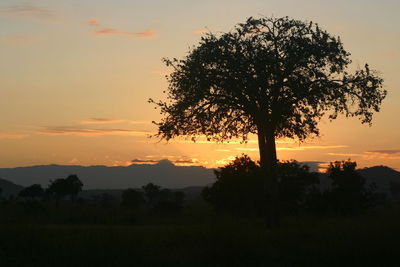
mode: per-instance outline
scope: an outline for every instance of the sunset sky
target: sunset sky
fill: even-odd
[[[278,140],[278,157],[283,160],[290,159],[319,162],[323,165],[330,161],[349,159],[356,160],[359,167],[385,165],[400,170],[400,4],[399,0],[339,0],[335,1],[321,0],[292,1],[278,0],[217,1],[107,0],[0,0],[0,168],[9,167],[50,164],[101,165],[114,166],[145,162],[151,163],[166,158],[178,164],[191,164],[212,167],[220,166],[236,155],[245,153],[258,160],[257,142],[253,137],[246,145],[235,142],[220,144],[204,142],[192,143],[181,138],[168,143],[146,137],[157,129],[150,122],[161,118],[155,107],[147,102],[148,98],[163,99],[167,83],[164,76],[171,71],[160,61],[164,57],[184,57],[190,46],[196,46],[205,30],[215,33],[230,31],[236,23],[244,22],[248,16],[289,16],[296,19],[316,22],[333,35],[340,36],[346,50],[352,54],[353,68],[367,63],[382,74],[388,94],[379,113],[374,115],[373,126],[363,125],[356,119],[339,119],[333,122],[325,120],[320,122],[321,136],[300,144],[292,140]]]

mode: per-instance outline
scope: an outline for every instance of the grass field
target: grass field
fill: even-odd
[[[399,266],[400,260],[400,214],[397,208],[375,211],[357,218],[284,218],[281,229],[267,229],[260,218],[242,218],[214,215],[206,209],[195,206],[186,209],[185,214],[172,216],[156,216],[144,222],[131,225],[73,224],[48,224],[38,223],[2,224],[0,230],[0,266],[216,266]]]

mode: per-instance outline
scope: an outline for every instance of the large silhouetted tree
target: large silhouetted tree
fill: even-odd
[[[168,100],[156,102],[152,100],[160,109],[163,118],[158,124],[158,136],[167,140],[179,136],[185,136],[195,139],[204,134],[209,140],[223,141],[235,138],[240,138],[245,141],[250,133],[258,135],[258,141],[261,165],[269,175],[267,186],[271,191],[272,201],[278,203],[278,180],[276,172],[277,157],[275,143],[276,138],[287,137],[303,140],[311,135],[319,135],[318,121],[325,116],[335,120],[340,113],[348,117],[359,117],[362,123],[371,123],[373,112],[379,111],[380,105],[386,94],[382,88],[383,80],[367,64],[353,73],[349,72],[350,54],[344,49],[340,39],[323,30],[316,24],[283,17],[284,18],[249,18],[245,23],[237,25],[232,31],[218,35],[209,33],[202,37],[199,46],[192,48],[184,59],[165,59],[166,66],[173,66],[173,72],[169,75]],[[277,218],[277,208],[271,212],[271,216]]]

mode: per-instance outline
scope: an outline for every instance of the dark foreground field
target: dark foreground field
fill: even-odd
[[[281,228],[277,230],[267,230],[260,218],[242,218],[214,215],[210,212],[187,212],[180,215],[154,217],[145,223],[119,225],[111,224],[46,224],[40,223],[20,224],[8,223],[0,226],[0,266],[215,266],[399,266],[400,260],[400,215],[397,208],[392,207],[378,210],[356,218],[285,218]]]

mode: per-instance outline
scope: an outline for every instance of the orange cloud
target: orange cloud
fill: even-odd
[[[66,164],[75,164],[79,163],[79,160],[76,158],[72,158],[71,160],[67,161],[66,160]]]
[[[116,29],[108,28],[104,28],[106,29],[101,29],[94,32],[97,35],[121,35],[131,37],[138,39],[154,39],[157,35],[155,31],[153,30],[148,30],[141,32],[129,32],[121,31]]]
[[[6,15],[10,17],[19,18],[28,18],[38,20],[55,20],[56,18],[53,12],[49,10],[42,8],[30,5],[17,5],[15,6],[11,6],[6,8],[0,9],[0,14],[2,14]]]
[[[388,149],[386,150],[377,150],[367,151],[367,153],[371,153],[382,154],[387,155],[400,154],[400,149]]]
[[[364,155],[357,153],[326,153],[329,155],[333,156],[348,157],[346,158],[355,157],[359,157]]]
[[[150,121],[129,121],[130,124],[152,124],[152,122]]]
[[[396,149],[389,149],[387,150],[380,150],[366,151],[365,154],[365,158],[378,158],[383,159],[396,160],[400,159],[400,150]]]
[[[22,134],[0,134],[0,140],[3,139],[21,139],[29,136],[30,135]]]
[[[140,164],[152,164],[152,165],[165,162],[175,164],[173,165],[180,166],[193,166],[193,165],[198,163],[198,161],[197,159],[177,158],[173,156],[172,156],[158,160],[148,159],[135,159],[131,161],[131,164],[135,164],[133,165]]]
[[[197,29],[199,30],[195,30],[194,33],[199,34],[203,34],[209,32],[209,30],[205,29]]]
[[[92,118],[88,120],[81,121],[81,124],[111,124],[124,122],[126,120],[119,120],[104,118]]]
[[[390,52],[385,52],[377,54],[375,54],[375,58],[376,57],[380,59],[395,59],[399,58],[399,53],[392,51]]]
[[[99,24],[99,20],[96,18],[92,18],[92,19],[88,21],[83,23],[85,25],[94,26],[98,26]]]
[[[377,150],[367,151],[359,153],[327,153],[328,155],[335,156],[347,157],[348,158],[353,157],[357,157],[368,160],[375,159],[384,159],[395,160],[400,159],[400,149],[389,149],[387,150]]]
[[[251,152],[255,151],[259,151],[259,149],[257,148],[236,148],[236,150],[243,151],[247,151]]]
[[[280,151],[300,151],[314,149],[326,149],[345,148],[349,146],[341,145],[325,145],[327,146],[321,145],[308,145],[310,146],[305,146],[287,147],[277,147],[277,150]],[[243,151],[259,151],[259,149],[257,148],[236,148],[236,150]]]
[[[310,146],[306,146],[288,147],[278,147],[277,150],[281,150],[286,151],[284,150],[293,151],[299,151],[313,149],[331,149],[342,148],[346,148],[349,146],[343,145],[325,145],[327,146],[321,145],[312,145]]]
[[[150,29],[142,32],[140,32],[134,33],[137,38],[142,39],[152,39],[156,37],[157,35],[157,33],[153,30]]]
[[[38,134],[55,135],[66,135],[89,136],[95,136],[112,135],[135,136],[145,136],[151,133],[147,131],[141,131],[126,129],[94,129],[84,128],[69,126],[57,126],[55,127],[43,127],[43,130],[39,131]]]
[[[6,36],[4,37],[0,37],[0,41],[3,42],[11,43],[15,44],[17,43],[22,44],[34,42],[39,41],[39,39],[34,37],[28,36]]]

